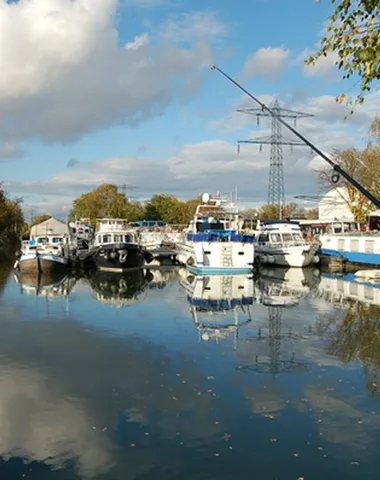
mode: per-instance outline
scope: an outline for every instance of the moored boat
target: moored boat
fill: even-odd
[[[94,262],[99,269],[103,271],[109,271],[120,272],[134,268],[142,267],[152,261],[153,256],[140,245],[136,231],[129,226],[126,219],[103,218],[97,221],[94,241],[91,250],[91,255]]]
[[[177,260],[194,273],[221,274],[231,274],[248,273],[253,270],[254,254],[254,236],[239,233],[239,213],[236,204],[226,202],[218,195],[211,197],[208,193],[202,195],[202,202],[198,205],[194,216],[187,230],[176,244]]]
[[[273,221],[263,222],[257,235],[255,247],[256,259],[261,263],[287,267],[306,267],[312,264],[316,264],[320,261],[317,253],[319,249],[319,245],[317,242],[311,243],[305,241],[298,222],[294,221],[286,221],[281,220]]]

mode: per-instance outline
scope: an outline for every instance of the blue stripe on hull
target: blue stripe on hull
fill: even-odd
[[[321,255],[329,257],[339,257],[351,263],[366,265],[373,265],[380,266],[380,254],[372,253],[353,252],[343,251],[339,251],[331,249],[326,249],[322,248],[321,251]]]
[[[253,269],[252,267],[243,267],[239,268],[233,267],[216,267],[200,266],[202,267],[194,266],[187,266],[187,268],[191,273],[200,274],[209,274],[230,275],[237,274],[252,273]]]

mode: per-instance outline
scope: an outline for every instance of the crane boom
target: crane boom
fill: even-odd
[[[352,185],[379,209],[380,209],[380,200],[373,195],[356,180],[344,170],[335,162],[320,150],[310,141],[280,117],[278,117],[278,121],[288,129],[328,163],[336,173],[344,178]],[[271,116],[275,116],[275,112],[274,112],[256,97],[247,90],[231,77],[218,67],[214,65],[211,69],[220,73],[260,106],[262,110],[270,114]]]

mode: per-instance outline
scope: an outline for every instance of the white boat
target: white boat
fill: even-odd
[[[95,232],[95,236],[91,250],[91,254],[94,261],[99,270],[106,271],[122,272],[129,269],[141,267],[150,262],[154,258],[140,244],[136,230],[128,225],[127,219],[102,218],[104,219],[98,219]]]
[[[319,262],[319,257],[317,254],[319,247],[319,243],[307,243],[304,239],[298,222],[278,220],[280,221],[273,221],[263,222],[256,237],[255,250],[256,260],[263,264],[270,264],[287,267],[305,267]]]
[[[202,195],[202,202],[198,205],[194,216],[187,230],[176,244],[177,260],[194,273],[217,274],[231,274],[248,273],[253,270],[254,254],[254,236],[239,233],[239,213],[236,205],[225,201],[218,195],[211,197],[208,193]]]
[[[228,275],[213,275],[209,276],[201,275],[193,275],[185,270],[180,272],[181,277],[180,284],[187,294],[187,300],[190,305],[190,309],[193,320],[199,332],[199,340],[207,341],[211,339],[218,341],[227,338],[232,332],[236,344],[239,329],[252,321],[250,308],[254,302],[254,282],[252,274]]]
[[[65,271],[69,268],[70,262],[68,243],[68,237],[61,235],[44,235],[34,237],[29,240],[23,242],[14,267],[19,269],[22,273],[35,275],[42,274],[53,274]]]

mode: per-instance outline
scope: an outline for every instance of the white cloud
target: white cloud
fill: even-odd
[[[336,80],[339,76],[339,71],[337,66],[338,56],[337,52],[331,52],[326,55],[319,58],[314,65],[305,66],[304,62],[315,53],[313,50],[306,48],[297,56],[293,62],[295,64],[299,64],[303,65],[304,74],[308,77],[321,77],[327,80]]]
[[[126,43],[125,47],[126,49],[135,50],[139,48],[147,45],[150,43],[150,39],[149,35],[146,31],[145,33],[140,35],[136,35],[133,41],[129,42]]]
[[[208,45],[202,40],[186,48],[168,44],[149,44],[149,34],[144,33],[127,43],[124,48],[119,45],[119,38],[114,26],[118,0],[31,0],[12,4],[0,1],[0,138],[20,140],[35,137],[48,141],[74,140],[89,131],[119,123],[135,125],[147,118],[161,114],[174,97],[184,95],[188,98],[191,88],[197,88],[202,69],[212,62],[212,54]]]
[[[175,42],[189,42],[195,40],[203,40],[214,41],[225,37],[228,32],[228,26],[220,20],[215,12],[211,11],[194,11],[171,16],[160,27],[157,32],[158,37],[166,41]]]
[[[290,51],[282,47],[266,47],[259,49],[247,58],[243,70],[243,76],[247,78],[255,76],[260,76],[268,78],[272,78],[276,77],[285,70]]]

